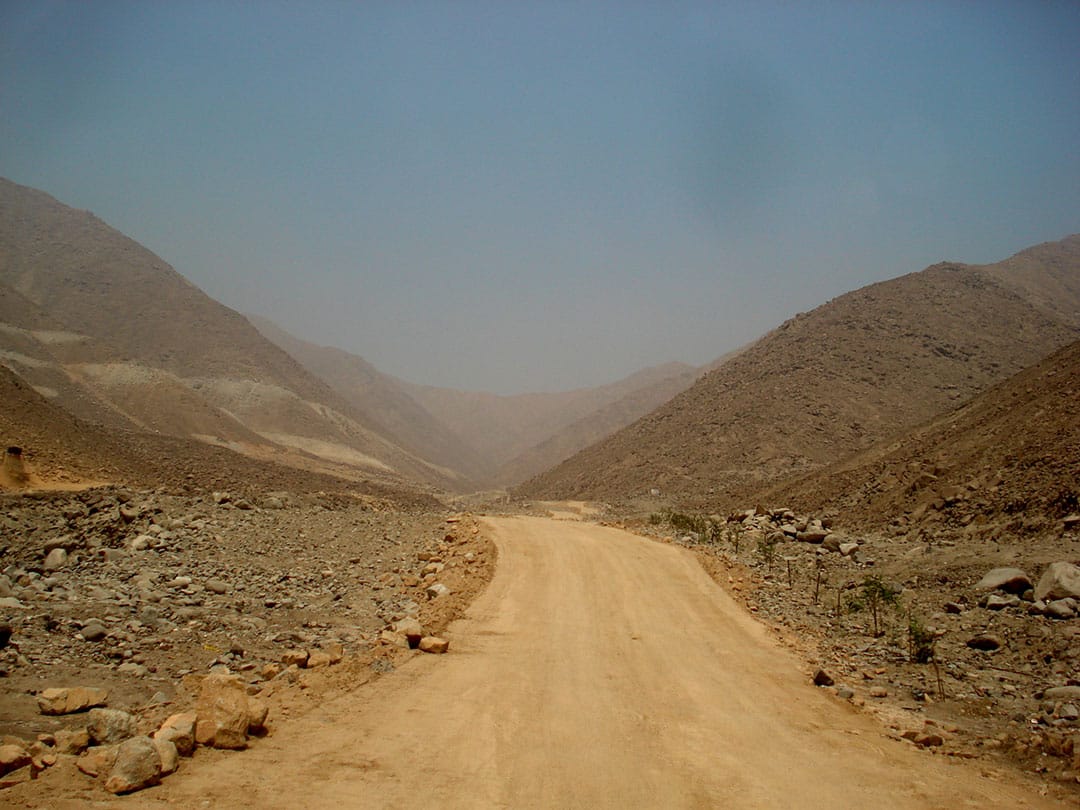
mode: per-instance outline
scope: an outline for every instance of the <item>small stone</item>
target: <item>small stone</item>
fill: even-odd
[[[926,732],[917,734],[912,740],[918,747],[939,747],[944,745],[944,739],[939,733]]]
[[[215,594],[222,595],[228,593],[229,587],[226,582],[219,580],[209,580],[204,584],[207,590]]]
[[[821,687],[825,687],[832,686],[835,682],[833,677],[823,669],[818,669],[813,678],[814,685]]]
[[[64,568],[68,562],[68,553],[63,547],[57,547],[48,552],[43,565],[46,571],[54,571]]]
[[[108,631],[102,623],[96,620],[90,620],[80,629],[80,633],[85,640],[91,642],[97,642],[102,640],[107,636]]]
[[[306,668],[312,669],[329,666],[331,662],[330,655],[322,651],[310,651],[308,656]]]
[[[1080,700],[1080,685],[1065,685],[1067,686],[1053,687],[1045,690],[1043,694],[1044,699],[1050,701],[1067,701]]]
[[[419,641],[419,648],[422,652],[436,654],[442,654],[447,652],[449,645],[449,641],[440,637],[426,636]]]
[[[849,700],[854,697],[854,691],[847,687],[839,687],[837,690],[837,696],[842,699]]]
[[[993,651],[998,649],[1003,646],[1000,637],[995,634],[989,633],[983,633],[970,638],[966,643],[969,648],[987,651]]]
[[[1048,602],[1045,606],[1043,612],[1046,615],[1059,619],[1072,619],[1077,615],[1072,603],[1073,599],[1059,599]]]
[[[878,699],[886,698],[888,695],[888,690],[883,686],[878,685],[870,688],[868,693],[870,697]]]
[[[1012,594],[1007,595],[997,594],[991,594],[987,599],[986,608],[990,610],[999,610],[1004,608],[1019,607],[1021,603],[1020,597]]]
[[[963,609],[961,605],[955,602],[946,602],[943,607],[946,613],[951,614],[960,614]]]
[[[435,599],[446,595],[450,593],[450,589],[445,585],[441,583],[434,583],[426,588],[425,592],[429,600],[430,599]]]
[[[303,668],[308,666],[309,654],[307,650],[297,649],[285,651],[281,658],[281,663],[287,666],[296,666]]]

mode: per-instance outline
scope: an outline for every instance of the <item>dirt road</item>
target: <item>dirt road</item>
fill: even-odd
[[[609,528],[540,518],[486,519],[501,554],[495,578],[464,618],[452,627],[450,655],[417,657],[396,672],[301,719],[279,724],[276,733],[247,752],[191,763],[160,787],[123,800],[124,807],[290,808],[659,808],[864,808],[1059,807],[1029,786],[1004,783],[981,774],[979,764],[945,760],[884,738],[874,721],[812,686],[796,661],[712,582],[689,553]]]

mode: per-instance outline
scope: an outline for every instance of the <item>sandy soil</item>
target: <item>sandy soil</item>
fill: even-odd
[[[243,754],[202,753],[159,787],[116,801],[126,807],[462,807],[622,807],[857,808],[1066,807],[1038,794],[1038,787],[975,764],[931,755],[885,738],[874,720],[810,685],[802,665],[710,580],[689,551],[592,524],[523,517],[485,520],[499,551],[499,563],[493,582],[449,632],[451,651],[447,656],[421,656],[366,688],[332,699],[301,719],[277,723],[274,734]]]

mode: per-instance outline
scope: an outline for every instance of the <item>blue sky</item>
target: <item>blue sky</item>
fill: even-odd
[[[605,382],[667,359],[702,364],[845,291],[947,259],[985,263],[1080,230],[1080,8],[1078,3],[520,3],[102,2],[0,2],[0,174],[92,212],[150,248],[211,295],[243,312],[265,315],[301,337],[357,352],[390,373],[418,382],[502,392],[562,389]]]

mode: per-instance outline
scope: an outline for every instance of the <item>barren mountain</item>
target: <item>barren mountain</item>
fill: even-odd
[[[699,380],[694,386],[632,425],[521,486],[520,493],[528,497],[581,497],[620,500],[656,489],[688,505],[714,503],[721,494],[828,464],[939,415],[1080,336],[1079,311],[1080,235],[1038,246],[993,266],[946,263],[843,295],[811,312],[796,316]]]
[[[351,405],[262,335],[244,317],[211,299],[152,253],[87,212],[72,209],[41,192],[0,179],[0,359],[45,394],[84,419],[223,444],[259,454],[283,447],[361,469],[384,479],[411,479],[452,487],[460,477],[402,449],[381,433],[381,426]]]
[[[796,481],[786,481],[757,497],[765,502],[783,500],[814,512],[832,511],[845,522],[864,528],[898,527],[918,533],[931,531],[935,536],[992,532],[1004,528],[1012,535],[1030,535],[1049,528],[1056,522],[1080,511],[1080,342],[1076,342],[974,398],[964,406],[905,434]]]

